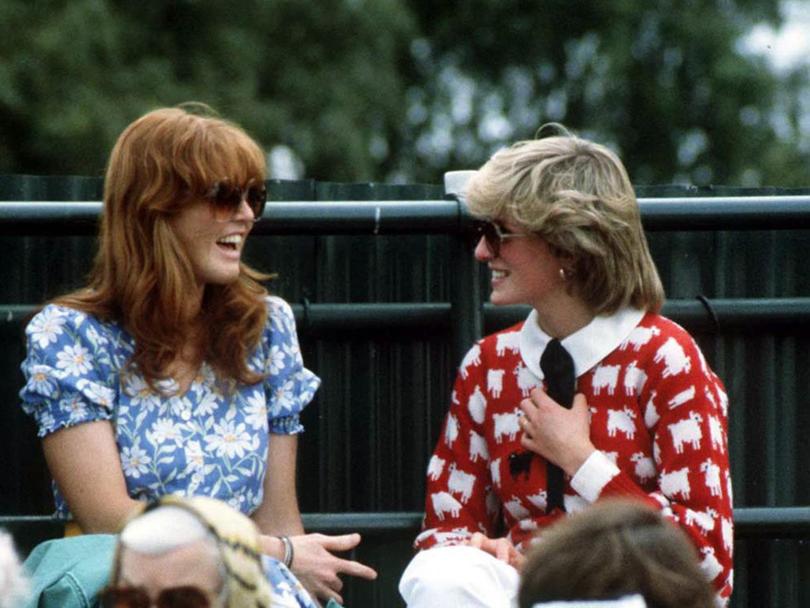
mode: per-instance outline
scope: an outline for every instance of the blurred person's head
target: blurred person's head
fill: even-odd
[[[558,601],[615,599],[636,594],[641,595],[649,608],[709,608],[714,606],[714,590],[700,569],[696,550],[683,531],[662,517],[660,513],[638,501],[606,500],[555,524],[539,536],[529,551],[522,572],[518,599],[520,608],[530,608],[538,603]]]
[[[170,496],[163,498],[127,523],[120,535],[110,584],[102,596],[104,608],[132,608],[162,604],[186,608],[233,608],[248,606],[260,608],[270,606],[270,588],[264,576],[259,549],[259,533],[252,521],[226,504],[210,498],[198,497],[187,499]]]
[[[20,601],[24,598],[28,588],[28,584],[22,570],[20,562],[10,535],[4,531],[0,529],[0,608],[13,608],[19,605]]]
[[[584,302],[593,314],[610,314],[625,306],[654,311],[659,310],[663,300],[663,288],[651,257],[641,222],[637,199],[626,170],[619,158],[606,147],[573,135],[558,124],[541,128],[541,132],[552,131],[552,136],[516,143],[495,153],[468,182],[465,193],[468,206],[472,214],[499,224],[510,222],[526,232],[539,236],[558,260],[568,291]]]

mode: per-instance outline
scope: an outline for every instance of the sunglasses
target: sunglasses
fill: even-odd
[[[486,220],[477,220],[473,226],[473,233],[476,244],[483,238],[492,256],[497,258],[499,256],[501,247],[505,241],[512,238],[532,236],[532,233],[522,233],[510,232],[494,222]]]
[[[154,605],[160,608],[210,608],[212,605],[208,595],[202,589],[192,586],[184,586],[168,588],[162,590],[154,603],[144,588],[140,587],[118,586],[111,586],[105,588],[100,594],[100,607],[105,608],[149,608]]]
[[[261,217],[265,207],[267,196],[265,185],[251,185],[245,188],[233,185],[226,181],[219,181],[214,184],[204,196],[212,205],[214,216],[217,221],[228,221],[232,219],[243,200],[247,202],[254,216],[254,222],[258,221]]]

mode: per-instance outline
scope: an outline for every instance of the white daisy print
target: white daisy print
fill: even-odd
[[[90,371],[91,367],[91,361],[89,355],[89,351],[82,346],[78,344],[74,346],[68,345],[61,351],[57,353],[57,368],[64,370],[68,375],[79,376],[83,375]]]
[[[136,479],[148,472],[148,466],[151,462],[151,458],[148,456],[147,452],[137,446],[122,448],[121,457],[122,467],[126,476]]]
[[[50,344],[56,342],[58,336],[63,333],[63,326],[66,322],[66,318],[63,312],[54,307],[47,307],[34,317],[29,325],[30,340],[35,343],[41,348],[45,348]]]
[[[182,426],[167,418],[158,418],[153,424],[150,430],[146,435],[148,440],[154,445],[159,445],[169,442],[173,442],[179,445],[182,441]]]
[[[253,391],[247,398],[247,407],[244,408],[245,417],[245,421],[253,430],[267,430],[268,426],[266,401],[262,391]]]
[[[268,355],[267,364],[269,373],[273,375],[279,374],[281,370],[285,369],[285,362],[284,364],[285,355],[284,351],[276,345],[273,345]]]
[[[296,397],[295,384],[294,380],[291,379],[286,381],[283,385],[276,389],[275,393],[276,401],[276,407],[280,410],[289,410],[291,411],[296,404]]]
[[[28,382],[29,388],[34,392],[41,395],[49,397],[53,395],[56,389],[56,386],[54,381],[47,372],[50,368],[43,366],[35,366],[32,370]]]
[[[224,421],[220,424],[214,424],[214,434],[206,435],[205,440],[209,448],[215,450],[218,456],[230,458],[236,457],[240,458],[244,456],[246,450],[250,449],[251,445],[251,439],[249,434],[245,430],[245,425],[242,423],[235,424],[233,420],[228,421]]]
[[[102,406],[107,409],[112,409],[115,392],[110,388],[81,378],[77,383],[77,388],[89,399],[94,403]]]

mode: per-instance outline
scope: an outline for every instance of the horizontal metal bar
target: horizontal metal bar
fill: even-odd
[[[810,507],[739,507],[734,509],[735,538],[810,538]],[[302,515],[305,529],[331,533],[343,533],[356,531],[370,533],[414,532],[420,528],[423,515],[420,511],[399,512],[307,513]],[[0,527],[12,528],[21,528],[31,526],[62,526],[59,522],[46,515],[33,516],[29,515],[0,515]]]
[[[755,298],[753,299],[675,299],[666,301],[662,309],[662,314],[693,330],[716,331],[761,329],[766,328],[772,331],[786,329],[794,331],[801,327],[810,328],[810,298]],[[487,331],[510,326],[525,319],[531,309],[527,306],[496,306],[484,304],[484,314]]]
[[[331,332],[366,331],[383,329],[396,330],[432,331],[450,328],[451,305],[447,303],[343,303],[291,304],[300,334],[317,335]],[[765,299],[714,299],[702,301],[677,299],[665,302],[662,313],[693,330],[723,331],[744,329],[748,330],[765,328],[769,330],[810,328],[810,298],[769,298]],[[484,317],[487,331],[508,327],[526,318],[530,309],[526,306],[496,306],[484,304]],[[12,304],[0,306],[0,323],[21,323],[36,310],[38,306]],[[717,321],[716,326],[707,306],[714,311]]]
[[[639,199],[644,227],[649,230],[754,230],[777,229],[799,229],[810,228],[810,196],[753,196],[749,197],[690,197]]]
[[[255,234],[294,235],[356,234],[377,235],[411,233],[437,233],[458,234],[465,229],[470,214],[456,200],[440,200],[418,201],[285,201],[268,203],[261,221],[254,228]],[[691,197],[638,199],[643,222],[646,230],[734,230],[801,229],[810,228],[810,196],[752,196],[748,197]],[[97,230],[97,222],[101,209],[101,202],[13,201],[0,203],[0,235],[94,235]]]

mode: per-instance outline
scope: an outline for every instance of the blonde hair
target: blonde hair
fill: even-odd
[[[247,356],[258,344],[266,319],[265,289],[257,282],[269,278],[243,264],[237,281],[226,285],[206,285],[200,312],[189,295],[196,282],[191,263],[168,221],[205,193],[217,181],[228,180],[236,184],[265,181],[265,159],[262,150],[239,126],[218,117],[197,114],[200,105],[153,110],[130,124],[119,137],[111,153],[104,183],[104,208],[101,220],[99,248],[87,288],[59,297],[54,302],[120,323],[136,340],[132,362],[153,389],[182,350],[202,316],[202,328],[217,327],[217,339],[209,332],[201,337],[200,357],[208,362],[221,378],[253,385],[263,377],[247,368]]]
[[[472,178],[467,186],[466,197],[470,211],[476,216],[499,220],[512,220],[543,238],[571,272],[570,283],[572,292],[583,300],[594,314],[610,314],[626,306],[657,312],[663,303],[664,292],[647,244],[634,191],[624,166],[616,155],[604,146],[572,135],[560,125],[549,125],[556,135],[539,139],[519,142],[494,154]]]

